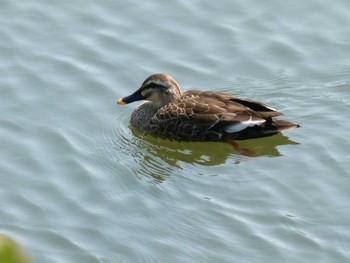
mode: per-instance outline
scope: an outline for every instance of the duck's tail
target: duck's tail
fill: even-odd
[[[290,130],[295,128],[299,128],[301,126],[298,124],[293,122],[271,118],[272,119],[268,119],[265,124],[261,126],[262,130],[261,130],[264,135],[267,136],[275,134],[282,131]]]
[[[300,125],[299,124],[288,121],[275,119],[276,118],[268,118],[265,123],[251,127],[249,127],[242,132],[237,133],[235,138],[232,139],[237,140],[241,140],[257,138],[266,137],[271,136],[280,132],[300,127]]]
[[[273,117],[272,121],[272,125],[276,127],[278,132],[279,131],[290,130],[290,129],[299,128],[300,126],[299,124],[288,121],[275,119]]]

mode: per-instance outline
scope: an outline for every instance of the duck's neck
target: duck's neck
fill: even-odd
[[[149,102],[143,102],[145,103],[140,104],[133,112],[131,116],[131,125],[141,132],[145,132],[146,130],[145,126],[153,116],[159,108],[160,107],[156,107],[153,103]]]

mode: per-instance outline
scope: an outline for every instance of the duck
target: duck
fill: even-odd
[[[194,90],[182,91],[179,85],[175,79],[169,75],[164,73],[156,73],[147,77],[138,89],[130,95],[117,100],[117,104],[123,105],[137,101],[146,100],[136,107],[131,115],[130,123],[137,130],[142,133],[177,141],[218,142],[224,142],[260,138],[274,135],[280,132],[300,127],[300,124],[288,121],[274,118],[284,114],[260,102],[251,99],[239,98],[230,94],[221,92]]]

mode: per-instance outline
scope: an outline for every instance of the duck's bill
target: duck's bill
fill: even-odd
[[[119,100],[118,98],[117,104],[124,105],[122,104],[126,104],[126,101],[125,103],[121,97]]]
[[[135,92],[129,96],[121,98],[117,101],[117,103],[123,105],[123,104],[127,104],[135,101],[143,100],[145,99],[142,95],[140,91],[139,90]]]

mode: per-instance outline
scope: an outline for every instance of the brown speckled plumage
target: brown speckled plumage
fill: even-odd
[[[138,106],[131,115],[131,124],[141,132],[148,133],[180,141],[217,141],[240,140],[270,136],[284,130],[300,127],[294,123],[273,118],[282,114],[262,103],[253,100],[238,98],[229,94],[217,92],[190,90],[182,93],[178,84],[172,77],[166,74],[153,74],[146,79],[138,90],[131,95],[118,100],[119,105],[145,99],[147,101]]]

